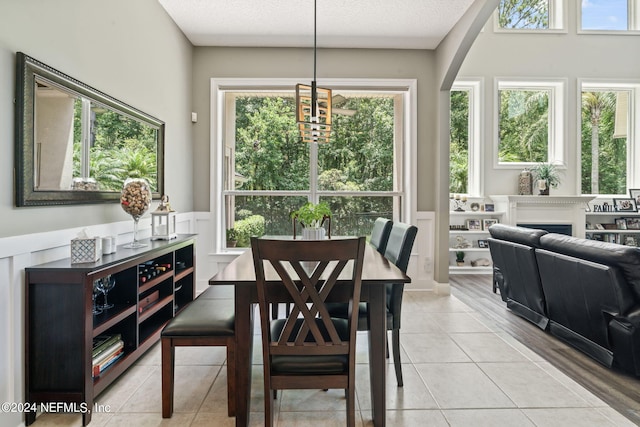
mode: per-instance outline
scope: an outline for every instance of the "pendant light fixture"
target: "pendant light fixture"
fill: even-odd
[[[313,75],[311,86],[302,84],[296,84],[296,111],[297,121],[302,141],[310,143],[329,143],[331,128],[331,106],[332,100],[331,89],[319,88],[316,83],[317,41],[317,0],[314,0],[314,45],[313,50],[314,54]]]

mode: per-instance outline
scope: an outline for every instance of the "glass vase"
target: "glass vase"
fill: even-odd
[[[133,234],[133,238],[132,242],[123,246],[125,248],[131,248],[135,249],[147,246],[146,244],[140,242],[138,238],[138,226],[140,217],[149,209],[152,199],[151,190],[149,184],[145,179],[139,178],[129,178],[124,183],[120,199],[121,206],[125,212],[132,216],[134,223]]]

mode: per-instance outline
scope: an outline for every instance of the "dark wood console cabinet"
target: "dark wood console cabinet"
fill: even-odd
[[[170,241],[143,241],[148,246],[137,249],[126,249],[119,245],[115,254],[105,255],[96,263],[71,264],[69,258],[26,268],[25,377],[26,403],[62,402],[69,403],[70,407],[87,408],[82,414],[84,426],[90,422],[95,397],[116,379],[154,344],[158,341],[163,327],[180,309],[194,298],[195,284],[195,235],[181,235]],[[94,379],[92,368],[92,347],[95,336],[120,334],[124,343],[124,355]],[[108,302],[115,307],[93,316],[92,308],[93,282],[109,275],[115,279],[115,286],[108,294]],[[35,421],[36,412],[26,412],[26,426]],[[154,266],[153,275],[143,273],[150,266]],[[146,306],[149,298],[158,300]],[[98,304],[104,297],[98,296]]]

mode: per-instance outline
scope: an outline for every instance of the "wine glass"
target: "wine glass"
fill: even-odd
[[[92,311],[93,315],[97,315],[102,313],[103,309],[102,308],[97,306],[96,303],[96,299],[97,295],[100,291],[99,287],[101,286],[99,284],[102,279],[98,279],[98,280],[93,281],[92,303]]]
[[[102,306],[103,311],[114,307],[114,304],[109,304],[107,298],[108,292],[112,290],[115,285],[115,278],[111,275],[106,276],[100,279],[100,283],[99,290],[103,293],[104,297],[104,302]]]
[[[132,242],[122,247],[135,249],[148,246],[138,241],[137,232],[138,234],[138,223],[141,216],[147,211],[150,206],[152,198],[149,184],[145,179],[139,178],[128,178],[125,182],[121,193],[120,202],[121,206],[125,212],[132,216],[134,221],[133,240]]]

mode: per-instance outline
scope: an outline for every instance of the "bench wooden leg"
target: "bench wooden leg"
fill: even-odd
[[[161,343],[161,362],[162,384],[162,418],[171,418],[173,410],[174,378],[175,352],[175,348],[173,344],[173,340],[169,338],[162,338]]]

